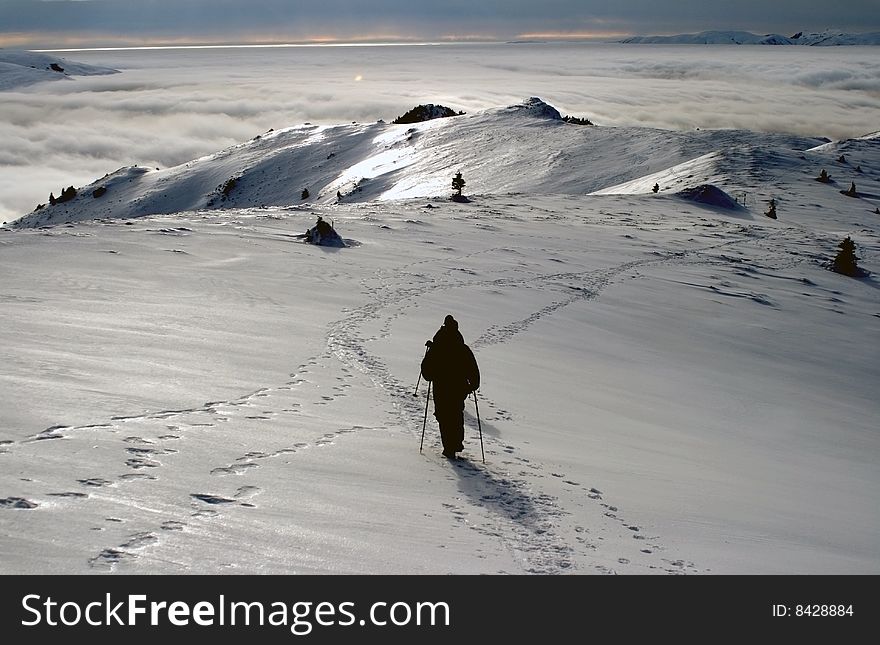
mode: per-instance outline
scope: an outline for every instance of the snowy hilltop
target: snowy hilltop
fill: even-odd
[[[453,173],[466,168],[465,181],[481,193],[566,194],[606,193],[625,183],[627,193],[636,185],[645,193],[659,180],[665,193],[715,181],[750,157],[758,164],[768,155],[784,155],[793,164],[807,167],[817,162],[801,159],[802,151],[827,142],[823,139],[732,130],[679,132],[642,128],[585,127],[535,96],[513,105],[415,124],[353,123],[330,126],[308,124],[267,132],[217,153],[170,168],[125,167],[82,187],[47,187],[47,200],[15,224],[22,228],[101,218],[128,218],[185,211],[290,206],[307,208],[315,205],[443,196],[448,193]]]
[[[0,231],[2,361],[0,398],[0,573],[243,574],[879,574],[880,419],[880,136],[870,135],[838,141],[736,130],[669,131],[584,125],[535,97],[515,104],[416,124],[300,125],[260,135],[222,151],[170,168],[126,167],[85,186],[55,186],[51,202]],[[480,367],[479,390],[465,402],[465,435],[458,459],[446,459],[421,368],[426,345],[450,314]],[[459,172],[467,202],[450,199]],[[327,246],[321,231],[337,231],[345,243]]]
[[[854,34],[836,31],[829,31],[810,33],[799,32],[789,37],[778,34],[757,35],[750,32],[740,31],[715,31],[665,36],[634,36],[619,41],[628,44],[699,44],[794,45],[819,46],[861,45],[865,46],[880,45],[880,32],[858,33]]]
[[[0,91],[8,90],[41,82],[63,79],[69,79],[74,76],[104,75],[118,73],[118,70],[85,64],[37,52],[0,49]]]

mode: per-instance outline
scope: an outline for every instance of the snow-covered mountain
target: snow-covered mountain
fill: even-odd
[[[841,141],[735,131],[672,132],[568,124],[550,105],[534,98],[515,105],[406,127],[385,124],[305,125],[277,131],[172,169],[124,168],[0,231],[0,361],[0,573],[314,573],[481,574],[880,573],[878,550],[880,326],[880,139],[877,134]],[[425,342],[451,312],[476,356],[483,376],[477,404],[467,402],[464,460],[441,458],[437,428],[418,370]],[[346,248],[315,247],[300,239],[320,215],[352,243]],[[826,268],[847,236],[869,276],[854,280]],[[469,204],[450,201],[452,172],[462,170]],[[764,217],[772,199],[779,219]]]
[[[556,109],[535,97],[511,106],[412,125],[378,123],[323,126],[308,124],[265,133],[226,150],[168,169],[128,166],[77,190],[73,198],[45,205],[15,223],[27,227],[98,218],[127,218],[191,210],[326,204],[444,196],[450,191],[452,174],[461,170],[471,193],[578,194],[613,191],[615,186],[649,177],[646,193],[659,178],[665,193],[721,179],[743,164],[760,164],[763,157],[783,157],[788,165],[809,167],[817,161],[801,158],[804,151],[825,141],[789,135],[772,135],[733,130],[678,132],[641,128],[606,128],[565,123]],[[733,178],[731,190],[752,190]],[[685,175],[682,169],[698,159],[704,159]],[[57,187],[52,196],[59,199],[62,187]],[[302,199],[303,189],[308,189],[309,199]]]
[[[880,32],[856,33],[848,33],[832,30],[810,33],[799,32],[789,37],[778,34],[759,35],[743,31],[726,31],[713,30],[690,34],[683,34],[667,36],[634,36],[619,41],[628,44],[729,44],[768,45],[795,45],[818,46],[859,45],[866,46],[880,45]]]
[[[45,81],[65,79],[75,76],[103,75],[118,73],[118,70],[85,64],[42,53],[29,51],[0,49],[0,91],[9,90]]]

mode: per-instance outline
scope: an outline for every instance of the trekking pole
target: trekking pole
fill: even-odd
[[[479,413],[476,390],[473,392],[476,411],[481,446],[482,460],[485,464],[485,457],[481,427],[481,423]]]
[[[415,398],[418,394],[418,389],[420,382],[422,374],[421,375],[421,368],[419,374],[417,381],[413,394]],[[433,343],[430,340],[425,342],[426,350],[426,355]]]
[[[424,414],[423,429],[420,445],[420,454],[422,451],[425,433],[426,424],[428,409],[429,402],[430,400],[431,382],[429,381],[426,400],[425,415]]]

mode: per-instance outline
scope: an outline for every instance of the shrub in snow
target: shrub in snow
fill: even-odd
[[[455,192],[455,197],[462,197],[462,190],[466,183],[462,176],[461,172],[457,172],[452,180],[452,187]]]
[[[223,196],[223,200],[227,199],[236,186],[238,178],[232,177],[225,182],[221,188],[221,192]]]
[[[867,274],[863,269],[859,268],[857,264],[858,258],[855,253],[855,244],[848,235],[838,246],[838,252],[831,264],[830,269],[835,272],[851,277],[862,277]]]
[[[773,219],[777,219],[776,207],[776,203],[775,199],[771,198],[769,204],[768,211],[764,213],[768,217]]]
[[[565,122],[577,125],[591,126],[595,125],[589,120],[584,118],[570,116],[566,116],[561,119]]]
[[[660,189],[660,187],[658,183],[655,183],[655,184],[652,189],[652,190],[654,193],[658,193]]]
[[[301,195],[301,199],[304,200],[309,198],[310,194],[308,188],[304,188],[302,191]]]
[[[69,201],[76,197],[77,193],[76,189],[72,185],[66,189],[63,189],[60,197],[56,198],[53,203],[61,203]],[[50,203],[52,196],[50,193]]]
[[[851,187],[845,191],[839,191],[843,194],[850,197],[859,197],[856,187],[855,183],[851,181]]]
[[[818,181],[824,183],[829,183],[831,180],[826,170],[822,169],[818,177],[816,177],[816,181]]]
[[[61,204],[65,202],[68,202],[76,196],[76,188],[69,186],[66,188],[61,188],[61,197],[55,197],[55,193],[49,193],[49,203],[53,206],[56,204]]]
[[[94,190],[92,194],[93,198],[98,198],[104,195],[107,191],[106,187],[102,186],[100,186]]]

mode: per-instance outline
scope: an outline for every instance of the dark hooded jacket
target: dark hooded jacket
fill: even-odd
[[[421,371],[424,379],[433,383],[436,402],[438,397],[462,400],[480,387],[480,373],[473,353],[465,343],[456,323],[450,316],[446,323],[437,331],[421,365]]]

